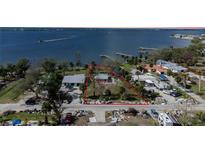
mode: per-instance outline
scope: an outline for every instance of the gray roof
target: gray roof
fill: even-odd
[[[104,80],[108,80],[108,76],[109,78],[108,74],[104,73],[99,73],[101,74],[97,74],[95,77],[95,79]]]
[[[75,75],[72,75],[64,76],[62,83],[84,83],[85,81],[85,75],[83,74],[79,74]]]
[[[187,70],[187,68],[180,66],[175,63],[170,62],[163,60],[157,60],[156,64],[161,65],[161,66],[171,70],[178,71],[183,71]]]

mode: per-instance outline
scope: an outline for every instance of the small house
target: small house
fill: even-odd
[[[111,76],[110,76],[106,73],[100,73],[95,76],[95,80],[99,82],[112,82],[112,80]]]
[[[187,70],[187,68],[180,66],[175,63],[169,62],[170,61],[161,60],[157,60],[156,65],[158,65],[166,69],[168,69],[172,71],[174,73],[186,72]]]
[[[85,80],[85,75],[83,74],[75,74],[77,75],[72,75],[64,76],[62,83],[62,86],[66,88],[73,88],[78,87],[82,84],[84,84]]]
[[[147,63],[144,67],[144,69],[148,71],[149,72],[155,72],[159,74],[163,74],[167,72],[167,69],[166,69],[159,65],[155,65],[151,66],[148,64]]]

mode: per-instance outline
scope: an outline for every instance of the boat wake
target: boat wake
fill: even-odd
[[[53,39],[43,40],[40,41],[44,42],[53,42],[65,40],[69,39],[71,38],[59,38],[57,39]]]
[[[71,39],[77,37],[75,36],[70,36],[72,37],[59,38],[53,39],[39,40],[38,43],[42,43],[45,42],[43,43],[52,42],[61,41]]]

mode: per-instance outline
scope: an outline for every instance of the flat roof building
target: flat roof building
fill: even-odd
[[[109,76],[108,74],[104,73],[100,73],[96,75],[95,78],[97,80],[108,80]]]
[[[175,73],[178,73],[187,71],[187,68],[180,66],[175,63],[170,62],[163,60],[157,60],[156,64],[166,69],[168,69]]]
[[[99,81],[100,82],[110,82],[108,83],[112,82],[112,79],[110,75],[106,73],[100,73],[95,75],[95,80]]]
[[[77,87],[81,84],[84,84],[85,80],[85,75],[83,74],[75,74],[77,75],[72,75],[64,76],[62,83],[63,86],[68,87]]]

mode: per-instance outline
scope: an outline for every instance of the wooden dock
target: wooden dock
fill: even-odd
[[[105,58],[111,60],[113,62],[115,62],[115,60],[111,57],[107,55],[100,55],[101,58]]]
[[[155,51],[159,49],[157,48],[151,48],[141,47],[137,49],[140,51]]]
[[[115,54],[120,56],[124,58],[125,56],[126,58],[135,57],[132,55],[119,52],[115,52]]]

